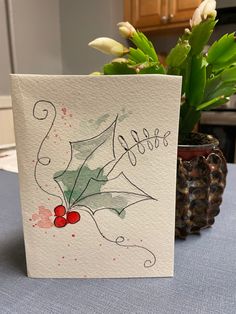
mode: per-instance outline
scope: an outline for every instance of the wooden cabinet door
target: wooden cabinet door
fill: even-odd
[[[154,26],[157,26],[161,24],[162,10],[162,5],[161,0],[129,0],[125,2],[126,19],[130,21],[134,26],[138,28],[142,28]]]
[[[187,21],[192,17],[193,13],[198,6],[201,2],[201,0],[169,0],[169,18],[168,23],[176,23],[183,22]]]

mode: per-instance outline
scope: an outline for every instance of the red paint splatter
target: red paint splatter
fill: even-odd
[[[51,228],[53,225],[52,221],[50,219],[52,216],[52,212],[48,209],[43,206],[39,206],[37,211],[36,212],[32,214],[32,219],[33,221],[37,221],[37,224],[39,228]]]

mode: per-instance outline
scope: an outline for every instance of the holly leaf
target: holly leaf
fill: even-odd
[[[108,128],[98,135],[92,138],[85,140],[74,142],[70,142],[71,152],[71,157],[67,168],[63,171],[59,171],[54,175],[54,179],[57,183],[62,191],[67,204],[67,208],[71,208],[72,204],[78,199],[83,192],[91,178],[106,179],[104,172],[105,166],[114,160],[115,156],[113,148],[114,146],[114,132],[116,124],[116,119]]]
[[[119,215],[128,207],[138,202],[153,198],[140,189],[135,185],[125,176],[123,172],[116,177],[110,179],[105,173],[105,167],[116,160],[114,149],[114,141],[117,118],[108,128],[98,135],[90,139],[74,142],[70,142],[71,150],[71,157],[67,167],[64,171],[59,171],[54,175],[54,179],[59,186],[63,194],[66,204],[68,210],[77,207],[86,207],[93,214],[100,210],[109,209],[115,212]]]
[[[121,172],[118,176],[112,179],[108,180],[102,180],[91,178],[84,192],[79,199],[75,202],[74,206],[83,206],[90,210],[94,214],[98,211],[106,209],[109,209],[115,212],[120,216],[124,210],[132,205],[133,205],[142,201],[154,199],[146,193],[135,185]]]

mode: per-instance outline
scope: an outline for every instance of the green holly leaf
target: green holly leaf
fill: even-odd
[[[134,204],[145,200],[152,199],[151,197],[135,185],[121,172],[117,177],[113,178],[108,177],[105,170],[108,165],[115,162],[116,158],[114,148],[115,129],[117,121],[117,118],[110,126],[97,136],[88,139],[70,143],[71,149],[71,155],[70,160],[66,168],[62,171],[55,173],[54,179],[59,186],[63,194],[67,209],[69,210],[78,207],[86,207],[93,215],[98,211],[107,209],[111,210],[119,215],[124,214],[124,210]]]
[[[125,173],[120,173],[117,177],[109,180],[102,180],[91,178],[84,192],[76,202],[75,202],[73,206],[84,207],[88,209],[94,214],[98,211],[109,209],[113,211],[119,215],[124,212],[125,209],[134,204],[143,201],[153,199],[143,191],[134,185],[124,174]],[[99,186],[99,192],[97,192],[97,186]]]

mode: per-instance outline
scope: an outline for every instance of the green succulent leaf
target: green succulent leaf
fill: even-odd
[[[187,133],[192,131],[196,123],[199,121],[200,117],[200,111],[197,111],[195,107],[189,106],[189,104],[188,103],[184,103],[181,107],[181,115],[180,113],[181,120],[180,118],[179,132],[180,134]]]
[[[212,65],[213,66],[213,70],[219,70],[226,67],[231,65],[232,63],[236,62],[236,42],[235,33],[230,33],[232,34],[226,34],[223,36],[211,46],[208,52],[208,56],[207,59],[208,63]]]
[[[118,75],[133,74],[137,74],[135,69],[129,66],[127,63],[123,62],[119,63],[118,62],[115,62],[111,63],[104,65],[103,69],[104,75]]]
[[[219,74],[219,72],[220,72],[226,68],[233,66],[236,66],[236,53],[233,57],[223,64],[214,64],[214,72],[215,74]],[[213,68],[213,67],[211,64],[212,68]]]
[[[204,61],[204,57],[200,56],[193,56],[191,60],[191,69],[188,82],[187,84],[186,95],[188,102],[191,106],[195,106],[199,105],[202,101],[204,93],[206,82],[206,66]]]
[[[139,71],[139,74],[165,74],[165,70],[163,66],[161,65],[160,67],[158,64],[154,64],[156,65],[153,65],[145,67]]]
[[[215,98],[215,97],[222,96],[228,97],[235,93],[236,85],[236,65],[235,67],[229,68],[223,71],[212,79],[207,80],[204,97],[204,102],[208,101]]]
[[[217,22],[212,18],[211,18],[204,21],[197,25],[192,28],[192,32],[189,38],[189,42],[191,46],[192,47],[191,52],[193,55],[197,55],[201,53],[204,47],[207,43],[209,40],[215,26]]]
[[[184,42],[180,42],[172,49],[167,57],[166,61],[168,66],[172,68],[178,67],[181,66],[186,59],[191,49],[191,46],[190,46],[188,41],[182,41]]]
[[[138,31],[132,36],[131,40],[136,46],[138,48],[146,55],[148,55],[152,61],[157,62],[159,62],[158,57],[156,53],[155,49],[151,41],[148,40],[146,36],[142,33]]]
[[[200,104],[202,105],[197,106],[196,110],[199,111],[212,109],[224,104],[225,103],[229,100],[227,97],[221,96],[217,96],[219,97],[216,97],[207,102]]]
[[[130,47],[130,51],[128,56],[130,60],[135,62],[136,63],[142,63],[148,61],[149,57],[143,53],[143,51],[138,48],[137,49],[131,48]]]

